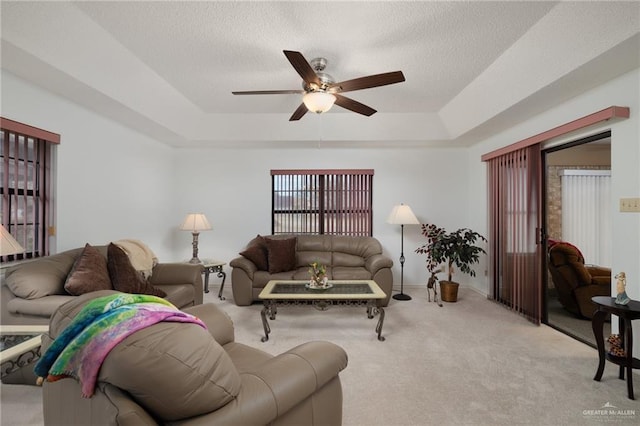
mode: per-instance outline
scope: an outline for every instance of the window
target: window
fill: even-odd
[[[59,143],[59,135],[55,134],[10,120],[1,117],[0,128],[0,174],[1,188],[0,220],[2,224],[25,249],[24,253],[8,256],[3,256],[0,260],[3,262],[27,258],[39,257],[48,255],[48,245],[50,181],[49,173],[52,143]]]
[[[272,170],[272,234],[322,234],[364,236],[372,236],[372,196],[373,170]]]

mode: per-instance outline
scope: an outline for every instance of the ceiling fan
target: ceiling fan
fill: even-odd
[[[254,91],[233,91],[233,95],[258,95],[281,94],[303,94],[303,102],[290,117],[289,121],[298,121],[309,111],[320,113],[328,111],[334,103],[341,107],[366,116],[370,116],[377,112],[375,109],[340,94],[340,93],[370,88],[403,82],[405,78],[401,71],[397,71],[367,76],[336,83],[332,76],[323,72],[326,66],[327,60],[323,58],[315,58],[308,62],[300,52],[284,50],[285,55],[293,67],[303,79],[302,90],[276,90]]]

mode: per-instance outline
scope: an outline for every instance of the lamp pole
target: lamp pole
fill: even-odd
[[[404,224],[419,224],[418,220],[408,205],[401,204],[394,207],[387,221],[392,224],[401,224],[401,253],[399,258],[401,269],[401,288],[400,293],[392,296],[394,300],[406,301],[411,300],[411,296],[404,294],[403,283],[403,272],[405,260],[404,253]]]
[[[188,213],[180,228],[182,230],[187,231],[191,231],[193,239],[192,240],[192,258],[188,263],[197,264],[203,263],[198,257],[198,239],[200,231],[204,231],[213,229],[211,225],[203,213]]]
[[[192,254],[192,258],[189,262],[189,263],[196,264],[202,263],[198,257],[198,242],[199,232],[197,231],[193,231],[192,234],[193,238],[192,245],[193,250]]]
[[[413,299],[408,295],[403,293],[403,269],[405,261],[403,246],[403,232],[404,224],[401,224],[401,254],[399,259],[401,267],[401,288],[400,293],[394,295],[393,298],[396,300],[400,300],[405,301]]]

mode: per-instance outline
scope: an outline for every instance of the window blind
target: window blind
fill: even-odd
[[[1,185],[0,190],[1,198],[0,211],[2,224],[23,247],[26,252],[10,256],[3,256],[0,260],[4,262],[19,259],[45,256],[49,254],[48,234],[49,224],[49,212],[51,144],[60,142],[59,135],[3,118],[0,123],[0,177]]]
[[[320,234],[372,236],[372,188],[374,171],[370,169],[348,170],[272,170],[272,234]]]

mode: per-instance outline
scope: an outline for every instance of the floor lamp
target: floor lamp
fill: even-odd
[[[189,213],[180,227],[181,230],[192,232],[193,239],[192,243],[193,251],[192,258],[188,263],[197,264],[202,263],[198,256],[198,238],[200,231],[211,230],[212,228],[205,215],[201,213]]]
[[[391,224],[401,224],[401,253],[400,257],[401,273],[401,290],[399,294],[393,295],[393,299],[405,301],[411,299],[411,297],[403,293],[403,270],[405,259],[403,249],[403,229],[405,224],[419,224],[418,220],[408,205],[401,204],[393,207],[393,208],[388,218],[387,222]]]

